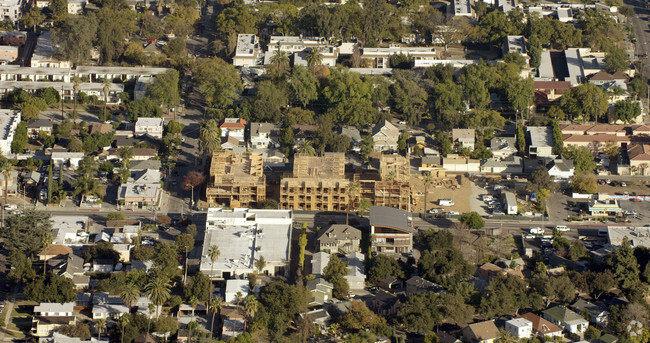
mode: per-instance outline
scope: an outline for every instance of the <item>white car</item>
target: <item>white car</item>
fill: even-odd
[[[534,239],[536,236],[532,234],[527,234],[523,237],[526,239]]]
[[[570,228],[566,226],[560,225],[559,225],[555,227],[555,229],[562,232],[566,232],[570,231]]]
[[[452,215],[459,215],[461,214],[457,211],[450,211],[449,214]]]
[[[529,230],[531,234],[540,235],[544,234],[544,229],[539,227],[534,227]]]

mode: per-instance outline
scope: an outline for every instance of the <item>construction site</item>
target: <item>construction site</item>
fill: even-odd
[[[266,199],[266,178],[263,172],[263,157],[261,153],[238,153],[228,150],[223,150],[213,154],[211,162],[209,182],[206,187],[206,199],[209,206],[223,206],[249,208],[255,208]]]

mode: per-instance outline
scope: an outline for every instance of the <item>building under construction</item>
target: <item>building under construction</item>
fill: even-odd
[[[341,153],[327,153],[322,156],[310,156],[298,154],[294,156],[293,172],[287,177],[283,177],[280,183],[280,200],[279,204],[281,209],[324,211],[344,211],[348,209],[348,187],[350,182],[345,176],[345,156]]]
[[[409,159],[399,155],[392,155],[382,154],[379,158],[378,163],[379,163],[377,172],[365,172],[355,175],[355,180],[360,186],[360,197],[367,199],[375,206],[386,206],[410,211],[412,203],[410,179],[410,166]]]
[[[209,206],[222,205],[232,207],[240,207],[244,208],[255,207],[266,199],[266,178],[263,172],[263,157],[261,153],[238,153],[228,150],[224,150],[213,153],[210,170],[210,179],[206,188],[206,198]]]

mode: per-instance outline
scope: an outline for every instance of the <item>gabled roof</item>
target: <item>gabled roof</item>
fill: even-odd
[[[633,144],[628,147],[628,153],[630,161],[634,160],[637,161],[643,161],[650,160],[650,144]]]
[[[241,118],[225,118],[223,123],[221,124],[220,128],[239,129],[244,129],[246,126],[246,120],[245,120]]]
[[[307,282],[306,287],[309,290],[314,290],[320,287],[323,287],[333,289],[333,284],[329,282],[322,278],[316,278]]]
[[[590,81],[610,81],[614,80],[613,76],[610,74],[604,71],[600,71],[588,77]]]
[[[152,156],[152,157],[157,155],[157,150],[152,148],[133,148],[132,150],[133,156]]]
[[[271,123],[265,123],[253,122],[250,126],[250,133],[251,137],[254,137],[264,133],[270,134],[272,131],[276,130],[280,130],[280,128],[277,124]]]
[[[72,254],[73,252],[72,248],[62,245],[51,245],[39,252],[39,256],[55,256]]]
[[[385,120],[380,122],[374,126],[372,132],[372,136],[374,136],[380,132],[384,132],[387,136],[398,136],[400,133],[399,129],[387,120]]]
[[[567,308],[566,306],[559,305],[543,311],[544,314],[554,319],[559,322],[568,322],[581,319],[584,320],[584,318],[576,313]]]
[[[317,239],[320,244],[327,243],[332,243],[336,242],[340,240],[361,240],[361,231],[351,226],[343,224],[333,224],[327,230],[322,230],[320,234]]]
[[[471,140],[475,139],[475,130],[473,129],[453,129],[452,132],[453,141],[455,141],[461,139],[471,139]]]
[[[574,168],[574,164],[572,160],[564,159],[554,159],[549,163],[548,168],[549,170],[555,167],[560,171],[563,172],[569,172],[573,170]]]
[[[91,126],[90,134],[99,133],[108,133],[113,132],[113,127],[111,124],[101,123],[96,123]]]
[[[563,331],[558,326],[539,316],[531,312],[522,315],[515,318],[523,318],[529,320],[533,325],[533,329],[542,334],[543,335],[549,335],[553,333],[559,332]]]
[[[584,311],[588,312],[590,316],[597,316],[601,314],[602,313],[607,311],[606,309],[592,303],[581,298],[580,298],[572,305],[571,306],[573,309],[581,313]]]
[[[469,329],[478,340],[485,340],[494,339],[500,336],[500,332],[492,320],[471,324],[468,327]]]
[[[53,124],[51,120],[45,119],[36,119],[34,120],[30,120],[27,126],[27,128],[32,128],[53,127]]]

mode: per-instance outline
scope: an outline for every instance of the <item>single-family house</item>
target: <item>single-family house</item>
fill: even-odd
[[[47,135],[51,135],[53,131],[53,124],[51,120],[47,119],[35,119],[29,121],[27,127],[27,134],[30,139],[38,139],[40,132],[44,132]]]
[[[94,259],[93,262],[92,268],[93,272],[95,272],[112,273],[114,270],[114,261],[110,259]]]
[[[399,137],[400,133],[399,129],[387,120],[384,120],[374,126],[372,131],[373,143],[373,149],[380,152],[387,151],[392,151],[397,150]]]
[[[332,299],[332,293],[333,287],[332,283],[327,281],[322,278],[315,278],[315,279],[308,281],[306,287],[310,293],[311,299],[308,305],[311,306],[317,306],[322,305],[329,300]]]
[[[274,123],[266,123],[254,122],[250,124],[250,143],[252,149],[260,149],[279,148],[279,138],[281,129],[279,125]]]
[[[346,255],[345,258],[348,264],[346,268],[347,268],[347,274],[343,277],[347,280],[350,290],[357,290],[364,289],[366,276],[365,273],[365,255],[362,253],[357,251]]]
[[[74,283],[77,290],[80,290],[89,287],[90,276],[84,274],[85,272],[83,266],[84,260],[80,257],[73,254],[68,254],[65,258],[61,259],[48,260],[48,265],[56,264],[53,267],[53,272],[59,276],[63,276],[69,279]]]
[[[502,159],[486,159],[480,167],[480,173],[498,174],[502,174],[519,175],[523,174],[523,162],[521,157],[514,155],[510,155],[509,157]]]
[[[128,306],[121,303],[106,303],[104,304],[97,304],[93,306],[92,312],[92,316],[93,320],[100,319],[112,319],[116,320],[120,318],[124,314],[131,312]]]
[[[225,118],[223,122],[220,126],[221,130],[221,137],[227,137],[231,136],[233,137],[242,138],[239,140],[244,140],[244,135],[247,122],[243,119],[239,118]]]
[[[466,342],[473,343],[492,343],[500,336],[500,332],[492,320],[481,322],[471,324],[466,327],[462,330],[464,339]]]
[[[527,320],[532,323],[533,333],[534,335],[543,337],[546,336],[554,337],[558,337],[562,336],[562,329],[556,325],[541,317],[531,312],[523,314],[515,318],[522,318]]]
[[[380,281],[379,280],[378,286],[385,290],[389,292],[396,292],[402,290],[403,286],[403,281],[397,277],[393,276],[390,276]]]
[[[349,137],[351,142],[351,150],[356,152],[360,152],[361,145],[362,139],[361,134],[358,129],[352,126],[343,126],[338,128],[338,132],[340,135]]]
[[[564,179],[564,180],[572,178],[575,170],[573,161],[568,159],[561,158],[561,156],[557,158],[550,161],[547,165],[548,174],[556,179]]]
[[[361,250],[360,249],[361,231],[351,226],[343,224],[334,224],[325,230],[322,229],[317,239],[320,250],[332,253],[339,253],[347,254]]]
[[[409,212],[396,208],[381,206],[372,206],[370,209],[371,241],[371,251],[379,253],[409,253],[413,248],[413,231],[412,218]]]
[[[74,302],[70,302],[66,303],[42,303],[34,307],[34,315],[32,318],[32,335],[38,337],[48,337],[52,332],[60,327],[76,323],[76,318],[73,312],[74,308]]]
[[[73,253],[73,251],[71,247],[59,244],[52,244],[42,250],[38,255],[40,261],[44,261],[48,260],[59,257],[58,258],[62,259],[69,255]]]
[[[375,295],[371,298],[369,306],[371,310],[379,315],[384,316],[389,316],[394,315],[403,307],[403,302],[398,295],[395,295],[380,289]]]
[[[516,141],[516,137],[495,137],[490,140],[490,145],[489,149],[492,153],[494,158],[503,159],[507,158],[513,155],[517,152]]]
[[[482,280],[488,282],[492,279],[499,276],[507,274],[504,269],[492,263],[489,262],[482,265],[478,268],[476,272],[476,276]]]
[[[607,326],[610,312],[605,308],[601,306],[592,303],[581,298],[580,298],[570,307],[578,313],[587,313],[590,321],[592,323],[603,327]]]
[[[438,293],[444,289],[440,286],[430,281],[424,279],[419,276],[414,276],[405,281],[406,294],[409,296],[416,293],[425,292],[434,292]]]
[[[523,338],[527,339],[531,338],[533,328],[532,327],[532,322],[524,318],[515,318],[517,319],[512,319],[505,322],[505,331],[510,332],[511,336],[516,338],[523,339]]]
[[[148,135],[162,140],[164,128],[164,118],[149,118],[141,117],[137,119],[135,125],[134,134],[137,136]]]
[[[566,331],[575,334],[582,335],[590,323],[581,316],[562,305],[559,305],[543,311],[543,317],[549,321],[561,327]]]
[[[323,273],[325,268],[329,262],[330,257],[330,253],[321,251],[312,255],[312,273],[316,278],[320,277]]]
[[[74,169],[78,168],[80,162],[84,157],[84,152],[52,152],[51,157],[51,161],[55,169],[59,169],[61,166],[68,167]]]
[[[224,306],[220,312],[222,320],[222,339],[227,340],[235,337],[245,332],[245,318],[245,310],[240,306]]]
[[[452,139],[454,143],[459,143],[461,147],[467,148],[471,151],[475,150],[474,149],[475,141],[475,129],[452,129]]]
[[[314,324],[318,329],[322,331],[327,329],[332,318],[329,314],[325,309],[317,309],[305,313],[301,313],[300,316],[308,320]]]

